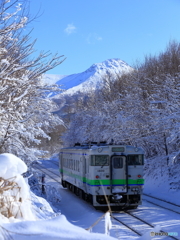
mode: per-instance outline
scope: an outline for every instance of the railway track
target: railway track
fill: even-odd
[[[143,195],[154,199],[161,200],[159,201],[165,202],[174,206],[180,207],[180,205],[167,201],[163,199],[161,199],[157,197],[153,196],[143,193]]]
[[[143,193],[143,195],[148,197],[151,198],[156,199],[163,202],[170,204],[177,207],[180,207],[180,205],[173,203],[163,199],[161,199],[157,197]],[[53,163],[55,165],[59,167],[59,164],[54,161],[51,161],[51,163]]]
[[[155,199],[162,202],[167,203],[170,205],[169,207],[160,205],[161,204],[156,203],[152,201],[150,201],[146,199],[144,200],[154,205],[170,211],[175,213],[180,214],[180,209],[175,210],[170,207],[173,206],[174,206],[179,208],[180,206],[180,205],[175,204],[159,198],[152,196],[151,196],[147,194],[143,194],[143,195],[153,199]],[[37,168],[41,171],[46,174],[50,177],[56,181],[61,184],[61,182],[56,180],[53,176],[52,178],[52,174],[50,175],[48,172],[52,173],[57,176],[60,178],[60,175],[55,173],[55,172],[43,167],[41,166],[43,165],[40,165],[36,164],[36,168]],[[52,163],[57,166],[59,166],[58,163],[56,163],[52,161],[51,163]]]
[[[151,198],[159,201],[158,203],[156,202],[151,201],[153,200],[144,199],[145,201],[150,203],[154,205],[170,211],[175,213],[180,214],[180,205],[175,204],[159,198],[150,196],[146,194],[144,194],[142,195],[149,197],[147,198]],[[166,206],[163,206],[162,203],[166,203]],[[175,209],[172,209],[173,208]]]
[[[141,236],[145,233],[143,233],[131,226],[127,224],[121,220],[116,217],[112,215],[111,216],[112,218],[123,225],[127,228],[131,230],[131,231],[135,233],[139,236]],[[126,211],[123,213],[127,214],[132,217],[144,224],[147,225],[152,228],[152,233],[155,226],[150,223],[149,223],[143,219],[140,218],[131,213],[131,212]],[[168,236],[166,235],[167,233],[163,231],[161,231],[159,232],[163,235],[161,236],[165,236],[172,239],[179,240],[179,239],[173,236]],[[149,229],[148,230],[149,232]]]
[[[53,175],[58,176],[59,180],[60,179],[60,175],[59,175],[52,171],[48,169],[43,167],[40,165],[40,166],[37,164],[33,166],[33,168],[38,170],[44,173],[51,178],[57,182],[61,184],[61,181],[59,181],[53,176],[52,175],[53,172]]]
[[[132,227],[128,225],[119,219],[115,217],[112,215],[111,214],[111,218],[122,224],[124,226],[129,229],[133,232],[137,234],[138,236],[142,236],[142,234],[138,231],[136,230]]]
[[[40,165],[40,166],[37,164],[33,167],[40,171],[44,173],[55,181],[61,184],[61,182],[57,180],[57,176],[60,180],[60,175]],[[118,222],[124,226],[128,229],[135,233],[136,235],[141,236],[144,234],[142,232],[138,230],[126,223],[121,220],[120,220],[118,216],[114,216],[114,214],[111,215],[112,219],[113,219]],[[154,225],[150,223],[149,223],[143,219],[142,219],[139,217],[138,217],[131,212],[127,211],[123,211],[125,212],[121,214],[126,214],[130,216],[132,218],[136,219],[136,221],[139,221],[142,225],[142,223],[151,228],[152,228],[152,232],[154,228]],[[173,236],[167,236],[167,237],[172,239],[179,240],[179,239]],[[162,208],[164,208],[177,213],[180,214],[180,213],[164,207]],[[151,202],[153,204],[159,206],[157,207],[162,207],[158,204]],[[165,236],[165,232],[161,231],[159,232],[163,233],[161,234]],[[173,204],[171,205],[175,205],[177,204]],[[53,164],[57,165],[56,163]],[[146,200],[149,202],[151,201]],[[162,200],[160,199],[159,199],[157,200]],[[165,200],[164,202],[166,202]]]

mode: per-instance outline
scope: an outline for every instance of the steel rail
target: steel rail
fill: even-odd
[[[154,225],[153,225],[142,219],[136,216],[130,212],[126,211],[125,212],[125,213],[135,218],[144,223],[153,228],[154,228]],[[180,240],[179,239],[173,236],[166,236],[172,238],[176,240]],[[161,230],[160,232],[162,233],[166,233],[166,232]]]
[[[154,205],[162,208],[173,212],[179,214],[180,214],[180,212],[178,212],[169,208],[162,206],[156,203],[150,201],[146,199],[144,200]]]
[[[119,222],[126,227],[137,234],[137,235],[142,236],[142,234],[137,231],[133,228],[129,226],[125,223],[120,220],[112,215],[111,216],[112,218]]]
[[[43,171],[42,169],[36,166],[36,170],[37,169],[48,175],[50,177],[57,182],[61,184],[61,182],[60,182],[53,177],[51,176],[53,175],[49,175],[47,172],[47,171],[52,173],[60,178],[60,176],[52,171],[51,171],[48,169],[44,168],[43,167]],[[46,170],[45,172],[44,169]]]
[[[156,199],[167,203],[175,206],[180,207],[180,205],[167,201],[163,199],[161,199],[157,197],[153,196],[143,193],[144,196],[148,196],[148,197]]]

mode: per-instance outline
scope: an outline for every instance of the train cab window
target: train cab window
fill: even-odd
[[[143,165],[144,164],[143,161],[143,155],[128,155],[127,157],[128,165]]]
[[[117,169],[119,168],[123,168],[123,158],[125,157],[121,157],[117,156],[119,157],[113,157],[113,167]]]
[[[92,155],[91,158],[91,166],[109,166],[109,156],[107,155]]]

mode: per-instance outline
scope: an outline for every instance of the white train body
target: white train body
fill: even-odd
[[[92,203],[94,207],[99,208],[107,207],[107,200],[111,206],[115,206],[121,208],[135,208],[142,203],[141,196],[144,183],[143,174],[143,159],[144,153],[142,149],[137,147],[122,145],[92,145],[84,145],[61,149],[59,156],[60,158],[60,170],[63,187],[67,187],[78,195],[80,195],[83,199],[88,200]]]

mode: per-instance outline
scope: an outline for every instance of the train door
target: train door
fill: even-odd
[[[111,159],[111,192],[115,194],[116,193],[126,193],[128,189],[127,178],[127,171],[126,156],[112,156]]]

